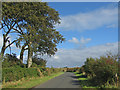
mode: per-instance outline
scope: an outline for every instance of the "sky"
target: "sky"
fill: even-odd
[[[118,8],[117,3],[113,2],[68,2],[48,2],[48,5],[58,11],[60,15],[61,20],[61,24],[57,25],[56,26],[56,30],[60,32],[65,38],[66,39],[65,42],[61,43],[59,43],[57,47],[59,49],[58,50],[55,55],[51,57],[45,56],[42,57],[45,59],[47,59],[47,66],[49,67],[53,66],[54,67],[71,67],[82,66],[84,63],[87,57],[91,57],[95,58],[105,54],[108,52],[112,52],[113,54],[117,54],[118,52]],[[19,58],[19,54],[20,50],[13,45],[12,46],[12,52],[16,53]],[[2,32],[0,32],[0,42],[0,48],[2,45]],[[24,59],[25,61],[27,58],[27,52],[25,52]],[[9,53],[9,49],[7,49],[6,53]]]
[[[47,64],[49,66],[61,67],[68,66],[68,67],[81,66],[83,65],[87,57],[94,57],[92,58],[98,57],[102,55],[104,55],[109,52],[111,52],[114,54],[118,52],[118,12],[117,3],[103,2],[59,2],[49,2],[49,4],[47,4],[59,12],[61,19],[61,23],[60,25],[56,25],[57,30],[66,38],[66,41],[61,44],[58,45],[58,51],[54,57],[50,58]]]

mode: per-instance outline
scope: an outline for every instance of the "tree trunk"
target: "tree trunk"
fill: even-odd
[[[25,45],[23,45],[20,53],[20,60],[23,65],[23,57],[25,49]]]
[[[25,43],[22,47],[20,54],[20,60],[23,65],[23,59],[24,51],[28,49],[29,48],[24,48],[28,45]]]
[[[3,58],[5,51],[5,47],[2,47],[1,51],[1,55]]]
[[[3,57],[5,52],[6,46],[6,41],[7,43],[6,37],[3,33],[3,45],[1,51],[1,56]]]
[[[3,59],[4,53],[5,51],[3,47],[2,47],[0,55],[0,65],[1,67],[1,62]]]
[[[28,45],[28,58],[27,63],[27,67],[30,68],[32,64],[32,56],[31,43],[32,43],[31,41]]]

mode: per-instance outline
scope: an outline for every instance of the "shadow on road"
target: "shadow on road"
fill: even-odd
[[[72,79],[72,84],[75,85],[80,85],[80,81],[77,79],[81,77],[82,76],[78,76],[72,75],[73,76],[69,76],[72,77],[73,81]]]
[[[71,76],[72,78],[77,79],[81,77],[82,76]]]
[[[73,80],[72,83],[74,85],[80,85],[80,81],[76,80]]]

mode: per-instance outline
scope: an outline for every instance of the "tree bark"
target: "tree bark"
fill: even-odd
[[[28,47],[28,58],[27,63],[27,67],[30,68],[32,64],[32,53],[33,55],[31,48],[31,43],[33,42],[29,42]]]
[[[20,53],[20,60],[23,65],[23,57],[25,49],[25,45],[23,45]]]
[[[26,44],[25,43],[22,47],[20,54],[20,60],[23,65],[23,59],[24,51],[28,49],[29,48],[24,48],[28,45]]]
[[[3,57],[5,52],[7,39],[6,40],[6,36],[3,34],[3,45],[1,51],[1,56]]]
[[[5,47],[2,47],[1,51],[1,55],[3,58],[5,51]]]

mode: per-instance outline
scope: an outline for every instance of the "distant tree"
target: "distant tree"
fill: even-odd
[[[47,61],[41,58],[39,58],[36,56],[35,56],[32,58],[33,62],[33,63],[37,64],[37,66],[43,67],[47,67],[46,66]]]

